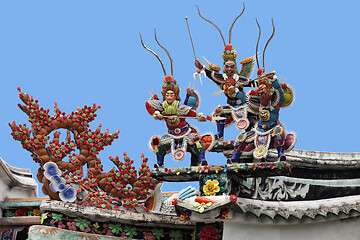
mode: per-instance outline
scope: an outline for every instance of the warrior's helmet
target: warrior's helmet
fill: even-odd
[[[176,79],[175,81],[171,76],[165,76],[164,79],[162,89],[162,94],[164,99],[165,99],[166,93],[167,91],[172,90],[175,94],[175,95],[178,99],[180,90],[178,83],[177,85]]]
[[[245,5],[243,3],[243,9],[241,13],[235,18],[230,28],[229,33],[229,43],[227,46],[225,40],[221,31],[214,23],[207,19],[202,16],[198,7],[197,5],[197,7],[198,13],[200,17],[214,26],[219,32],[223,41],[225,49],[222,54],[224,62],[223,63],[224,66],[226,62],[231,61],[235,63],[235,72],[237,72],[236,58],[237,56],[236,50],[232,48],[231,39],[231,35],[232,29],[236,21],[243,13],[245,9]]]

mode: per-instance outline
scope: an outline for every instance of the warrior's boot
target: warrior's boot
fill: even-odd
[[[237,163],[239,162],[239,158],[240,158],[242,154],[243,153],[235,149],[234,152],[233,156],[229,159],[227,160],[227,164]]]
[[[234,153],[231,159],[227,159],[227,164],[238,163],[239,163],[239,160],[242,154],[242,151],[246,148],[246,144],[247,145],[245,141],[247,137],[247,136],[246,132],[243,132],[239,134],[236,139],[234,149]]]
[[[205,157],[205,150],[201,151],[198,153],[199,164],[203,166],[204,166],[208,165],[206,160]]]
[[[164,166],[164,159],[165,155],[160,155],[158,152],[156,155],[157,159],[157,163],[154,164],[154,168],[163,168]]]
[[[218,122],[217,125],[217,135],[216,133],[215,138],[216,140],[220,140],[220,142],[223,138],[224,134],[225,123],[222,123]]]
[[[286,161],[286,157],[284,153],[284,145],[280,146],[277,147],[278,155],[278,159],[281,161]]]

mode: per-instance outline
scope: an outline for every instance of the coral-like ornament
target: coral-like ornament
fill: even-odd
[[[42,191],[52,199],[76,203],[83,206],[92,205],[99,208],[123,211],[130,208],[137,212],[136,206],[144,207],[146,202],[158,181],[151,177],[150,170],[146,163],[148,159],[141,155],[141,165],[138,171],[132,166],[133,162],[124,151],[124,162],[121,162],[117,156],[109,159],[117,166],[107,172],[103,172],[103,166],[98,155],[105,147],[111,145],[114,139],[118,138],[120,130],[110,135],[108,128],[105,132],[101,132],[101,123],[93,132],[88,125],[98,115],[94,114],[101,107],[94,104],[92,106],[78,107],[76,111],[67,115],[59,109],[57,103],[54,104],[54,112],[52,117],[47,109],[40,108],[38,101],[28,94],[23,92],[18,88],[20,98],[25,105],[19,104],[19,108],[29,116],[28,120],[31,124],[31,129],[24,124],[17,125],[14,121],[9,124],[14,139],[21,142],[23,148],[32,153],[33,160],[41,165],[36,176],[39,182],[43,184]],[[65,141],[61,142],[59,130],[66,130]],[[80,153],[74,153],[77,148]],[[83,167],[88,168],[85,173]]]

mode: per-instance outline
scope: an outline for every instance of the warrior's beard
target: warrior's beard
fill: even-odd
[[[271,100],[271,92],[269,91],[267,91],[263,93],[260,96],[260,105],[264,106],[268,106]]]

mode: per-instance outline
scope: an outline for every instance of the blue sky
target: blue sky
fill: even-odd
[[[155,162],[155,156],[148,148],[149,139],[155,134],[166,133],[165,123],[153,119],[144,108],[152,87],[158,95],[162,86],[163,73],[159,63],[154,56],[142,48],[139,38],[140,31],[146,45],[161,56],[169,73],[170,64],[166,55],[157,45],[154,39],[153,30],[156,26],[159,41],[168,49],[174,61],[174,75],[183,90],[180,94],[183,99],[189,82],[195,83],[195,89],[200,92],[202,101],[199,111],[209,115],[218,104],[225,104],[226,100],[222,95],[214,97],[211,93],[220,90],[203,76],[203,86],[191,77],[195,70],[193,54],[184,17],[188,16],[196,53],[199,58],[205,57],[214,64],[221,66],[223,46],[220,36],[216,29],[198,16],[195,4],[199,6],[203,15],[218,25],[227,41],[229,28],[233,20],[242,10],[242,2],[230,0],[225,3],[218,1],[137,1],[135,5],[128,1],[110,0],[104,1],[79,0],[75,1],[1,1],[0,6],[0,78],[1,82],[0,95],[2,110],[0,121],[0,156],[12,166],[30,169],[35,175],[39,166],[31,160],[30,153],[22,149],[21,144],[12,139],[8,123],[14,120],[18,123],[27,123],[27,117],[17,106],[19,102],[17,87],[38,99],[41,107],[52,109],[55,101],[63,112],[70,113],[80,107],[94,103],[102,106],[95,121],[91,125],[93,130],[101,123],[112,132],[120,129],[119,139],[99,155],[108,171],[111,167],[109,156],[121,156],[125,150],[138,167],[141,152],[149,158],[150,166]],[[238,61],[255,54],[258,31],[255,20],[256,16],[262,27],[261,52],[272,30],[271,18],[275,19],[276,33],[266,52],[266,71],[276,70],[278,76],[284,76],[296,92],[295,102],[288,108],[280,110],[280,119],[288,129],[297,133],[298,141],[295,148],[314,151],[359,152],[358,101],[360,85],[357,74],[360,53],[357,15],[360,3],[356,1],[251,1],[245,2],[246,10],[233,27],[232,43],[238,54]],[[210,165],[224,164],[226,160],[221,154],[211,153],[207,156]],[[198,127],[201,132],[215,132],[215,126],[210,123],[199,123],[194,120],[189,122]],[[165,161],[167,167],[188,166],[190,154],[183,162],[176,162],[168,155]],[[163,191],[176,191],[186,187],[188,183],[164,185]],[[225,140],[233,140],[238,133],[233,125],[226,130]]]

